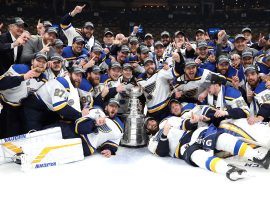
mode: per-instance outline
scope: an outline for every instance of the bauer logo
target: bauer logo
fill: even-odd
[[[22,134],[24,135],[15,136],[7,138],[4,138],[5,143],[6,142],[9,142],[21,139],[25,139],[26,138],[26,134]]]
[[[47,167],[56,166],[56,162],[52,162],[50,163],[45,163],[37,164],[36,163],[35,168],[42,168]]]

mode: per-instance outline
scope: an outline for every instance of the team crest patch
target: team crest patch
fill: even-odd
[[[100,126],[99,125],[98,130],[102,132],[107,133],[112,131],[112,129],[105,124]]]
[[[144,87],[146,93],[147,91],[148,94],[153,92],[155,90],[156,86],[156,82],[152,82],[152,83]]]

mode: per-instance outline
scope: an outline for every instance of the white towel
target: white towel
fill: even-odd
[[[216,105],[214,105],[214,96],[209,94],[208,95],[208,104],[216,108],[218,108],[222,110],[224,109],[224,98],[225,98],[223,94],[223,87],[221,87],[221,89],[219,93],[218,92],[217,102],[216,100]]]

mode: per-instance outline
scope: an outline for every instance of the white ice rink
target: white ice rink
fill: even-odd
[[[224,176],[212,173],[205,170],[188,166],[184,161],[171,158],[159,158],[149,153],[146,148],[134,149],[124,148],[120,147],[116,156],[109,158],[102,157],[101,155],[95,155],[87,158],[83,161],[59,166],[40,169],[36,169],[26,172],[20,171],[20,166],[13,163],[0,165],[0,200],[38,200],[42,199],[59,200],[71,199],[76,200],[118,200],[122,199],[129,200],[153,200],[157,199],[170,200],[185,200],[183,199],[198,200],[204,199],[211,200],[226,199],[230,200],[265,199],[270,199],[270,175],[269,170],[254,168],[248,168],[252,177],[247,179],[235,182],[231,182]]]

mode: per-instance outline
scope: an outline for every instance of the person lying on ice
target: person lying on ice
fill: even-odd
[[[193,166],[202,168],[214,172],[226,175],[228,179],[235,181],[246,177],[247,171],[228,163],[223,159],[218,157],[213,154],[217,151],[225,151],[231,153],[231,154],[240,156],[248,160],[249,159],[267,169],[269,168],[270,158],[270,150],[265,154],[252,148],[246,143],[240,140],[236,137],[228,133],[226,133],[212,125],[208,127],[201,127],[194,131],[185,131],[181,129],[182,118],[177,117],[172,117],[160,124],[158,133],[150,139],[148,147],[149,151],[161,157],[169,156],[185,160],[189,164]],[[197,115],[192,115],[190,121],[196,121]]]
[[[85,157],[91,155],[95,152],[98,151],[106,157],[110,157],[111,155],[115,155],[119,144],[123,134],[123,124],[117,116],[116,117],[118,110],[119,106],[119,102],[115,99],[110,99],[108,104],[105,109],[105,114],[102,109],[98,107],[94,107],[90,109],[89,114],[81,118],[76,121],[75,132],[81,136],[83,147]]]

